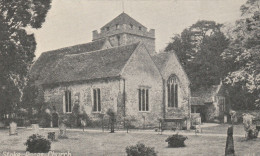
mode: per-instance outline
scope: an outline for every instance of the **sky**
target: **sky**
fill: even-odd
[[[170,41],[174,34],[178,34],[182,32],[182,30],[190,26],[200,20],[212,20],[221,23],[231,23],[240,18],[240,14],[239,10],[240,6],[246,2],[246,0],[52,0],[52,6],[47,15],[46,20],[41,29],[31,30],[35,35],[37,44],[36,54],[36,58],[38,58],[42,52],[84,43],[91,42],[92,40],[92,30],[98,30],[107,23],[124,11],[126,13],[149,29],[150,28],[155,29],[156,33],[156,50],[158,51],[163,50]]]

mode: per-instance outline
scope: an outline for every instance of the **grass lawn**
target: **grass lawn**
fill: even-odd
[[[158,151],[159,156],[177,155],[175,156],[184,155],[194,155],[217,156],[224,155],[226,141],[226,137],[220,136],[188,136],[188,140],[185,141],[187,147],[181,148],[168,148],[165,139],[169,136],[164,134],[159,136],[157,133],[152,134],[134,133],[128,133],[88,132],[82,132],[68,131],[67,134],[70,139],[61,139],[57,141],[52,143],[51,150],[57,152],[65,152],[70,151],[73,156],[85,156],[83,155],[92,156],[111,156],[117,156],[126,155],[125,151],[125,147],[127,146],[136,144],[137,142],[141,142],[148,146],[156,147],[155,150]],[[23,129],[18,129],[18,136],[8,136],[8,130],[0,130],[0,136],[1,140],[0,151],[19,152],[25,152],[26,148],[24,144],[29,135],[33,134],[33,130]],[[249,155],[247,154],[256,155],[260,155],[260,139],[256,139],[251,141],[245,141],[245,139],[240,137],[234,137],[235,151],[237,155]],[[40,130],[40,134],[44,135],[46,138],[48,131]],[[217,127],[217,129],[223,127],[226,129],[224,125],[220,127]]]

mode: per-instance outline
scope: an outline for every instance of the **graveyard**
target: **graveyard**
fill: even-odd
[[[73,155],[77,156],[82,155],[126,155],[125,148],[130,145],[133,145],[139,142],[143,143],[148,146],[154,147],[158,155],[190,155],[191,153],[195,155],[222,155],[225,153],[226,135],[228,124],[221,124],[208,127],[202,127],[202,133],[196,134],[195,135],[194,130],[186,131],[171,131],[169,130],[165,131],[161,134],[152,130],[129,130],[129,134],[124,130],[119,130],[115,129],[115,133],[110,133],[110,131],[106,129],[102,133],[102,129],[81,129],[73,129],[67,128],[66,133],[67,138],[58,138],[51,142],[51,152],[58,153],[62,153],[69,152]],[[16,131],[18,135],[9,135],[9,129],[1,129],[0,132],[1,144],[0,148],[1,154],[12,153],[26,153],[26,147],[24,144],[30,135],[37,133],[47,138],[49,133],[54,131],[56,136],[60,134],[60,130],[57,128],[39,128],[34,129],[30,127],[28,128],[18,128]],[[246,140],[244,136],[245,134],[243,125],[234,125],[234,147],[236,155],[257,155],[260,151],[259,147],[260,145],[260,139],[258,138],[250,140]],[[177,148],[169,148],[165,141],[168,136],[178,133],[188,137],[185,143],[185,147]]]

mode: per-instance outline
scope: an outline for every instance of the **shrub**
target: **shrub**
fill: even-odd
[[[51,146],[51,142],[48,140],[44,138],[40,135],[36,134],[34,134],[28,138],[25,144],[27,146],[26,151],[29,151],[31,153],[48,153],[50,150]]]
[[[171,147],[183,147],[185,146],[184,141],[188,138],[182,135],[175,134],[175,135],[170,136],[164,141],[168,142],[168,146]]]
[[[133,146],[130,146],[126,147],[126,150],[127,156],[157,156],[157,152],[155,152],[154,147],[150,147],[146,146],[142,143],[139,143]]]

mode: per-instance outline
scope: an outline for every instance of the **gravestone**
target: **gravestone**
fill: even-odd
[[[84,129],[86,126],[86,122],[85,121],[81,119],[81,125],[83,128],[83,132],[84,130]]]
[[[235,111],[233,110],[230,111],[231,120],[232,124],[237,123],[237,116]]]
[[[67,138],[66,131],[66,125],[63,123],[61,123],[59,127],[59,132],[60,130],[59,137],[62,138]]]
[[[18,134],[17,131],[17,124],[15,122],[11,122],[10,124],[9,135],[17,135]]]
[[[39,133],[39,124],[32,124],[32,128],[35,134]]]
[[[230,126],[227,131],[227,136],[226,145],[225,152],[225,156],[235,156],[234,144],[233,139],[233,126]]]
[[[227,123],[227,115],[224,115],[224,123]]]

